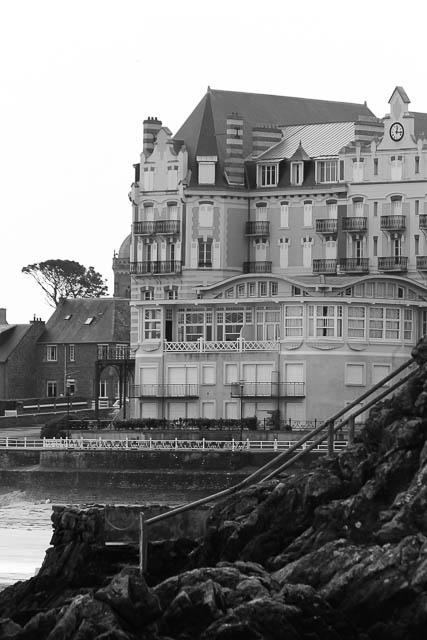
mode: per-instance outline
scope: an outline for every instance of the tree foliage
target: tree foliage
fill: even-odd
[[[101,274],[95,271],[94,267],[91,266],[87,268],[75,261],[56,259],[52,259],[28,265],[22,268],[23,273],[31,275],[40,286],[44,292],[48,303],[52,306],[56,306],[62,298],[76,298],[81,297],[85,298],[99,297],[107,293],[108,288]]]

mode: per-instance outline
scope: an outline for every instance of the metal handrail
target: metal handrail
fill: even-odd
[[[297,443],[274,458],[234,486],[187,504],[158,515],[146,520],[144,525],[149,525],[168,518],[191,509],[233,494],[250,484],[267,470],[274,466],[299,447],[319,433],[336,420],[359,404],[363,400],[380,388],[390,380],[398,375],[415,362],[411,358],[372,387],[345,407],[337,412],[314,429],[300,439]],[[410,374],[396,383],[374,398],[372,404],[376,402],[412,377],[415,372],[411,372]],[[362,410],[359,406],[352,416],[348,417],[345,422],[365,411],[368,407],[365,405]],[[301,452],[304,454],[316,446],[314,443]],[[342,426],[342,422],[336,426],[336,431]],[[275,475],[280,472],[280,467],[275,471]],[[330,434],[326,434],[322,438],[323,441]],[[294,457],[288,462],[293,463]]]

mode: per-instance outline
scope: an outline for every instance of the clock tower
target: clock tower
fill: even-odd
[[[389,101],[390,107],[390,113],[384,117],[384,136],[379,146],[382,149],[390,149],[395,150],[415,147],[414,134],[414,123],[415,119],[413,114],[409,112],[408,107],[410,101],[403,87],[397,86],[394,90]]]

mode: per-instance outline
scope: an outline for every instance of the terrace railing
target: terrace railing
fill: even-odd
[[[201,352],[206,353],[211,352],[227,352],[234,351],[238,352],[259,351],[277,351],[281,345],[279,340],[258,341],[252,340],[247,340],[240,338],[234,341],[207,341],[200,337],[196,342],[172,342],[164,341],[163,346],[164,351],[171,352]]]

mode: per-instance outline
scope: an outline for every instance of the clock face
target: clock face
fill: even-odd
[[[401,140],[404,134],[404,130],[403,125],[398,122],[396,122],[391,125],[390,130],[390,136],[392,140],[397,141]]]

